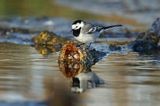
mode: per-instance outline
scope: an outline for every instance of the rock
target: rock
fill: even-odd
[[[54,52],[60,51],[61,47],[62,49],[62,45],[63,45],[69,40],[61,37],[60,37],[54,33],[52,32],[45,31],[43,32],[42,32],[38,35],[32,38],[32,40],[34,43],[34,45],[33,45],[38,52],[43,55],[47,55]]]
[[[159,38],[160,36],[160,17],[156,19],[153,23],[150,29],[149,28],[149,32],[152,32],[158,35]]]
[[[60,70],[64,75],[65,76],[68,78],[70,78],[74,77],[80,73],[86,71],[90,70],[91,66],[93,65],[103,58],[106,54],[105,52],[97,51],[94,49],[88,49],[81,47],[76,47],[78,46],[74,43],[70,42],[66,44],[62,47],[62,48],[60,52],[58,61]]]
[[[32,42],[33,41],[35,45],[59,45],[60,43],[60,45],[65,43],[67,40],[68,39],[65,39],[61,37],[60,37],[54,33],[52,32],[46,31],[41,32],[39,35],[38,35],[32,38]]]
[[[158,35],[152,32],[146,32],[144,33],[140,33],[137,38],[133,43],[132,50],[133,48],[133,51],[139,52],[143,53],[141,52],[146,53],[151,51],[149,50],[157,50],[158,48],[159,37],[157,36]]]
[[[158,48],[159,44],[158,46],[160,39],[160,18],[157,18],[156,21],[154,21],[151,28],[147,31],[139,34],[136,39],[132,44],[132,47],[133,51],[143,53],[147,53],[159,50],[159,46]]]
[[[72,86],[71,91],[76,93],[80,93],[88,89],[89,88],[93,88],[99,86],[100,84],[104,84],[104,81],[100,78],[93,72],[91,70],[91,66],[98,62],[101,59],[106,55],[106,53],[98,51],[97,51],[94,49],[89,49],[84,48],[87,46],[81,47],[77,46],[75,43],[71,42],[66,44],[62,47],[62,48],[59,55],[58,62],[60,71],[62,72],[65,77],[72,79]]]

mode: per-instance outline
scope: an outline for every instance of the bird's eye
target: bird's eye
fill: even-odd
[[[75,26],[75,29],[79,29],[79,26]]]
[[[78,25],[72,25],[72,29],[79,29],[80,26]]]

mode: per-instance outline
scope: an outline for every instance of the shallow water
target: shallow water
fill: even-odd
[[[62,97],[56,94],[59,94],[67,98],[66,95],[76,95],[79,102],[76,102],[72,97],[71,101],[81,106],[110,106],[114,105],[123,106],[158,106],[160,99],[160,57],[158,54],[150,55],[140,55],[131,51],[130,46],[127,45],[121,46],[121,49],[108,49],[110,48],[105,42],[105,38],[104,41],[98,44],[91,44],[97,50],[105,52],[106,56],[90,69],[92,70],[85,72],[79,74],[73,78],[67,78],[64,73],[60,71],[58,60],[59,52],[52,53],[48,55],[41,55],[39,51],[33,47],[29,46],[33,44],[32,40],[31,42],[32,37],[36,36],[40,31],[47,30],[54,32],[60,36],[67,37],[71,37],[71,32],[69,32],[71,21],[59,18],[42,18],[38,19],[34,17],[20,18],[22,17],[15,17],[8,20],[6,19],[1,19],[0,42],[0,101],[0,105],[4,106],[8,106],[12,105],[17,106],[22,106],[22,104],[25,106],[31,105],[40,106],[46,106],[49,99],[54,103],[59,101],[61,102],[63,101]],[[127,40],[128,41],[135,37],[136,33],[132,35],[126,37],[124,34],[123,29],[111,30],[115,36],[108,34],[106,37],[110,42]],[[18,29],[18,31],[12,29],[13,27]],[[102,24],[107,25],[106,22]],[[100,24],[100,22],[94,22]]]
[[[160,99],[160,89],[159,91],[160,83],[160,65],[159,56],[140,56],[136,53],[131,52],[125,55],[123,54],[112,54],[102,60],[92,67],[92,72],[88,73],[81,73],[80,79],[81,77],[85,82],[87,78],[94,79],[95,77],[91,77],[92,73],[99,78],[104,81],[104,84],[99,84],[98,87],[89,87],[89,89],[85,88],[84,92],[78,95],[81,102],[79,103],[88,106],[109,106],[113,105],[128,106],[134,106],[138,105],[145,106],[152,106],[150,105],[158,106]],[[50,88],[46,87],[46,83],[51,83],[51,84],[55,82],[62,81],[65,89],[71,89],[71,79],[65,77],[59,70],[57,61],[58,55],[57,53],[53,53],[48,56],[43,56],[36,51],[33,47],[12,44],[6,43],[8,44],[1,43],[0,46],[0,101],[45,101],[48,97],[48,92]]]

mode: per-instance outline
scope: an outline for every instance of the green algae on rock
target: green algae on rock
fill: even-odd
[[[33,43],[34,41],[34,46],[39,53],[43,55],[47,55],[53,52],[56,52],[60,50],[62,46],[63,45],[68,41],[67,39],[60,37],[54,33],[52,32],[51,32],[46,31],[42,32],[38,35],[32,38]]]
[[[44,31],[42,32],[38,35],[36,36],[32,39],[35,45],[37,44],[40,45],[60,45],[65,43],[66,41],[66,39],[65,39],[61,37],[60,37],[54,33],[52,32]]]

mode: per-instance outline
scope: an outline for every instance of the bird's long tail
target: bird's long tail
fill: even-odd
[[[104,27],[101,28],[101,30],[107,29],[115,27],[122,27],[124,25],[118,24],[117,25],[113,25]]]

